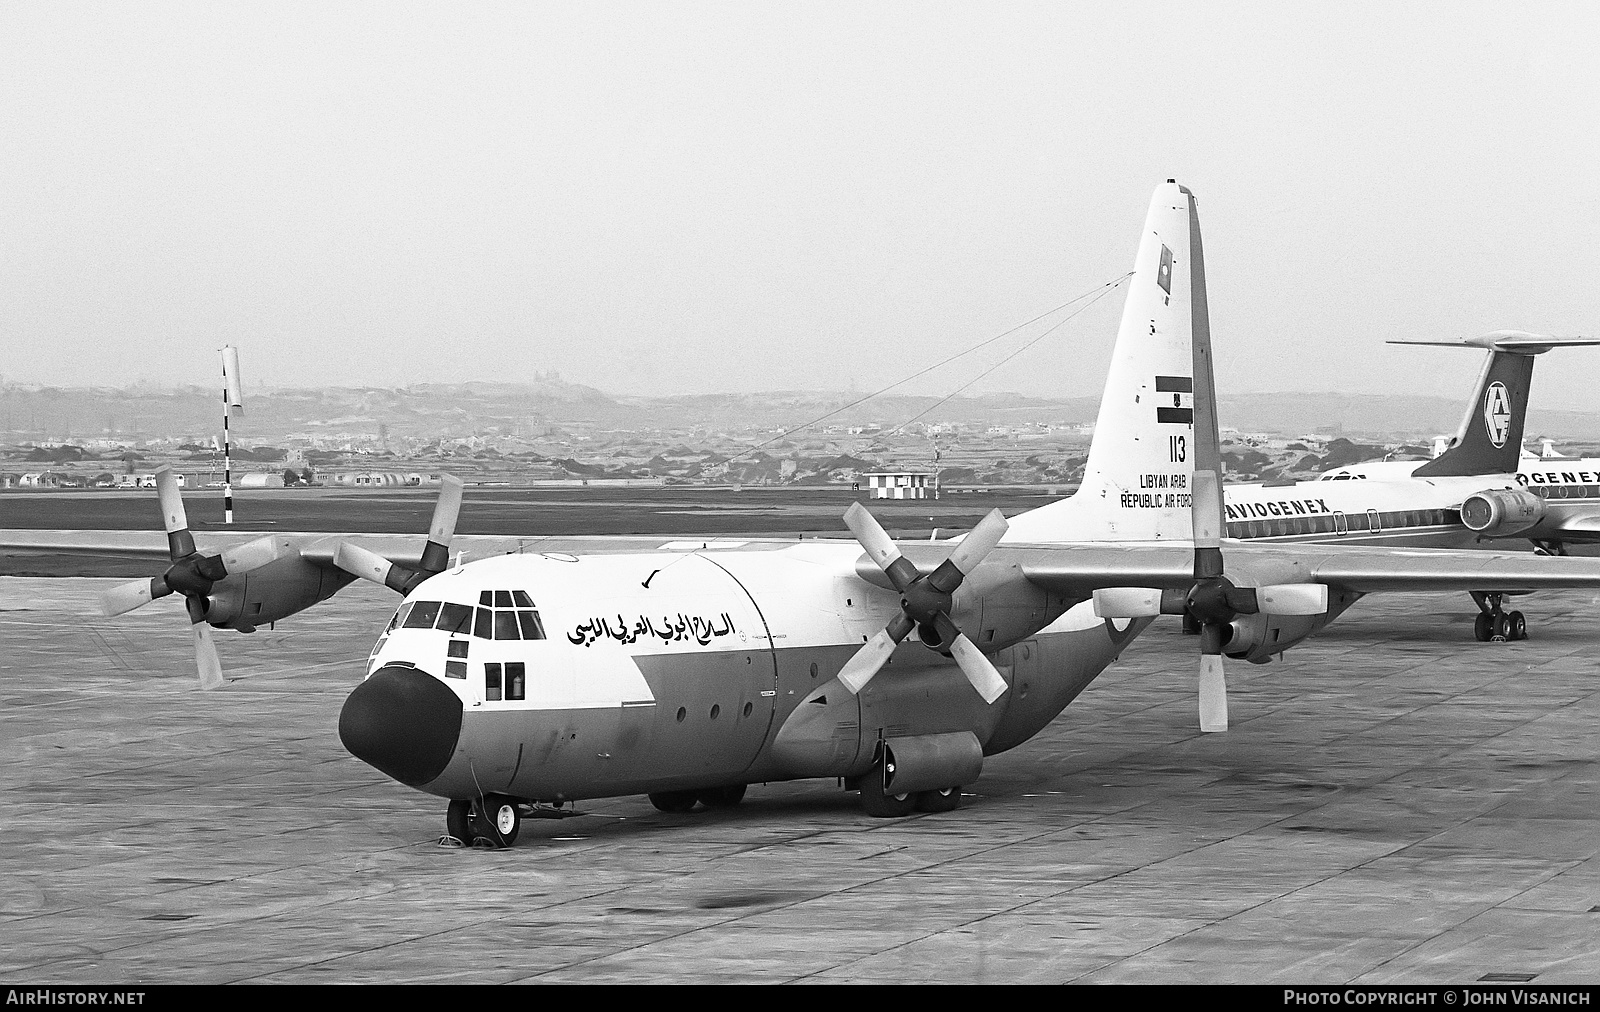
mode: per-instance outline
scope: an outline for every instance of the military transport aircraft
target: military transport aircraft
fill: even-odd
[[[1485,348],[1489,353],[1457,433],[1440,455],[1429,461],[1380,461],[1335,468],[1313,480],[1231,484],[1224,488],[1228,536],[1252,542],[1345,543],[1448,548],[1517,547],[1505,539],[1526,539],[1545,554],[1566,555],[1569,543],[1600,543],[1600,500],[1583,501],[1600,495],[1600,473],[1569,460],[1560,467],[1520,472],[1521,446],[1535,356],[1555,348],[1598,345],[1600,340],[1500,331],[1462,342],[1394,341],[1389,343]],[[1525,639],[1527,618],[1519,611],[1503,611],[1504,591],[1482,586],[1471,593],[1480,610],[1474,626],[1477,641]]]
[[[448,801],[446,825],[456,839],[510,844],[531,804],[643,793],[664,811],[737,803],[750,782],[839,777],[874,816],[954,809],[988,756],[1022,744],[1047,724],[1159,613],[1183,614],[1200,627],[1200,714],[1205,731],[1227,728],[1222,652],[1279,651],[1320,629],[1368,591],[1600,587],[1600,560],[1350,546],[1252,545],[1225,537],[1203,256],[1194,196],[1171,180],[1157,188],[1145,222],[1083,484],[1074,496],[1006,520],[995,512],[959,540],[895,543],[858,503],[845,516],[858,541],[663,543],[647,551],[565,553],[508,539],[453,537],[461,484],[445,483],[425,546],[393,537],[273,536],[238,545],[194,538],[169,471],[160,483],[170,565],[162,575],[107,592],[107,612],[121,612],[173,593],[184,597],[204,683],[222,679],[210,628],[251,629],[314,605],[358,577],[381,583],[404,596],[340,713],[340,738],[351,752],[398,781]],[[63,534],[8,542],[42,551],[95,551],[95,537]],[[116,554],[154,556],[157,550],[119,538]]]

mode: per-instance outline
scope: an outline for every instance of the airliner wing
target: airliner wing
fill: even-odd
[[[1567,502],[1553,501],[1546,499],[1545,504],[1546,514],[1535,528],[1519,536],[1536,538],[1541,541],[1552,541],[1578,543],[1600,543],[1600,504],[1592,500],[1585,502]]]

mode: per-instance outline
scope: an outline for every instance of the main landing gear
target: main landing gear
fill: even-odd
[[[1472,591],[1471,596],[1480,609],[1480,614],[1475,618],[1474,629],[1475,639],[1480,642],[1497,642],[1518,641],[1527,639],[1525,616],[1519,611],[1503,612],[1501,606],[1503,594],[1499,592],[1484,592]]]
[[[515,841],[520,830],[522,815],[516,800],[508,796],[496,794],[488,794],[477,800],[451,800],[447,810],[447,833],[468,847],[481,840],[485,845],[496,848],[508,847]]]
[[[906,816],[915,811],[930,813],[955,811],[961,804],[961,786],[904,793],[886,793],[893,788],[885,789],[886,772],[892,776],[893,770],[885,770],[882,754],[872,768],[858,783],[862,808],[868,815],[879,818],[893,818]]]
[[[652,793],[647,796],[654,807],[661,811],[669,813],[685,813],[691,811],[698,803],[712,809],[736,807],[742,800],[748,787],[744,783],[721,787],[695,790],[672,791]]]

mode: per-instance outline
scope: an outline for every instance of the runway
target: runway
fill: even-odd
[[[0,974],[31,983],[500,982],[1009,982],[1473,983],[1488,974],[1523,974],[1540,985],[1600,980],[1600,684],[1594,655],[1600,600],[1584,592],[1528,597],[1529,641],[1478,645],[1465,595],[1369,596],[1329,630],[1270,666],[1229,665],[1233,730],[1201,736],[1193,703],[1196,641],[1163,619],[1038,738],[987,762],[959,812],[891,820],[868,819],[831,780],[753,786],[739,809],[666,816],[638,797],[579,803],[580,818],[529,821],[512,850],[442,850],[443,804],[391,781],[342,750],[337,714],[395,597],[363,583],[269,631],[217,636],[232,685],[199,693],[181,604],[169,599],[113,621],[90,616],[100,580],[0,578],[0,861]]]

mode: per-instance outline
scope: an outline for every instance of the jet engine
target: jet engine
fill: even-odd
[[[1544,518],[1546,510],[1545,500],[1534,493],[1520,489],[1503,489],[1479,492],[1469,497],[1463,502],[1460,512],[1464,526],[1485,537],[1511,537],[1532,529]]]

